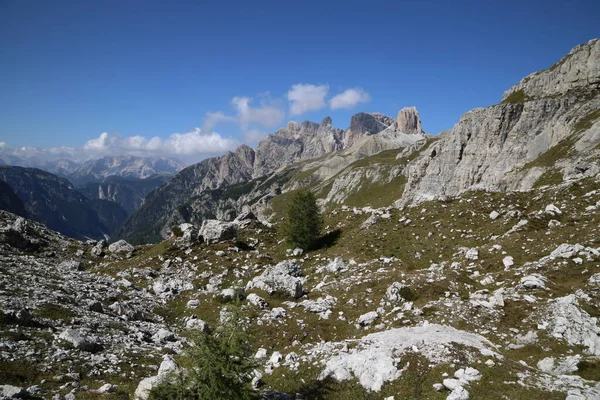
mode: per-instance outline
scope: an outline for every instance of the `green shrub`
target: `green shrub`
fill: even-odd
[[[502,103],[520,104],[525,102],[531,100],[531,98],[525,94],[523,90],[522,89],[512,93],[503,100]]]
[[[320,235],[323,224],[323,219],[313,193],[307,190],[301,190],[293,194],[290,200],[286,215],[286,219],[283,225],[283,232],[288,243],[292,246],[301,248],[305,250],[311,249],[315,244]]]
[[[181,228],[179,226],[176,226],[172,227],[172,232],[175,237],[178,238],[182,236],[183,236],[183,232]]]
[[[250,346],[250,335],[240,313],[238,304],[228,307],[228,318],[215,333],[201,332],[193,339],[193,344],[186,354],[190,362],[184,377],[175,377],[168,382],[158,386],[151,391],[149,400],[182,400],[186,399],[201,400],[236,400],[253,399],[255,394],[251,386],[251,377],[256,364],[252,356],[252,350]]]

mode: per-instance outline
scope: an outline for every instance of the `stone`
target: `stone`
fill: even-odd
[[[552,204],[550,204],[545,207],[545,213],[555,216],[559,216],[562,215],[562,211],[559,208]]]
[[[263,298],[257,295],[258,294],[250,293],[246,298],[247,301],[255,306],[259,308],[264,309],[268,308],[269,305],[267,301]]]
[[[521,278],[520,283],[520,287],[524,289],[542,289],[546,288],[545,283],[547,279],[541,275],[537,274],[533,274],[528,276]]]
[[[267,355],[267,350],[263,348],[259,348],[256,353],[254,357],[258,359],[261,359],[266,357]]]
[[[97,388],[96,392],[101,393],[111,393],[115,392],[117,388],[115,385],[108,383],[106,383],[98,389]]]
[[[375,320],[379,318],[378,312],[374,311],[373,311],[360,315],[357,321],[361,326],[367,326],[372,324]]]
[[[132,254],[135,250],[134,246],[133,246],[124,240],[120,240],[114,243],[113,243],[108,246],[108,250],[112,253],[119,254]]]
[[[444,379],[443,382],[444,387],[445,387],[450,390],[453,390],[463,385],[463,383],[458,379],[446,378],[448,379]]]
[[[79,331],[69,328],[68,328],[59,335],[59,339],[63,340],[72,344],[73,347],[79,350],[90,352],[94,352],[100,350],[101,347],[97,341],[97,339],[86,335]]]
[[[419,134],[423,133],[421,121],[416,107],[405,107],[399,111],[396,120],[397,129],[401,132],[409,134]]]
[[[502,261],[506,271],[507,269],[514,265],[514,260],[512,256],[505,256]]]
[[[148,400],[151,390],[155,387],[163,383],[168,381],[172,373],[180,373],[179,367],[173,358],[169,355],[165,355],[156,376],[145,378],[139,383],[135,391],[134,396],[134,400]]]
[[[557,247],[549,256],[552,259],[561,258],[568,259],[572,258],[578,254],[578,253],[584,249],[584,246],[577,244],[573,245],[565,243]]]
[[[270,294],[278,292],[297,298],[303,296],[302,281],[299,277],[302,273],[300,266],[293,260],[285,260],[274,266],[267,267],[263,273],[255,278],[246,285],[246,291],[253,288],[263,290]]]
[[[212,220],[204,220],[200,229],[199,235],[206,244],[216,243],[229,240],[231,241],[235,241],[237,237],[237,231],[236,224],[232,223],[228,223],[217,220]]]
[[[494,345],[482,336],[443,325],[435,324],[425,324],[421,326],[402,328],[396,328],[368,335],[356,341],[353,349],[347,352],[333,352],[333,349],[342,348],[343,343],[325,343],[317,346],[311,351],[318,351],[328,355],[324,361],[325,367],[320,375],[320,379],[331,377],[341,381],[357,379],[364,388],[376,392],[380,390],[384,383],[400,378],[401,373],[396,363],[403,355],[417,348],[420,354],[433,362],[452,361],[452,353],[449,346],[460,345],[480,353],[485,356],[500,356],[493,351]]]
[[[478,259],[478,255],[479,253],[477,248],[469,248],[471,249],[467,249],[465,253],[465,257],[469,260],[470,260],[474,261]]]
[[[379,220],[379,216],[377,214],[373,213],[361,224],[361,229],[368,229],[372,226],[376,224]]]
[[[208,331],[208,327],[207,323],[203,320],[195,317],[194,315],[192,318],[188,319],[185,323],[185,325],[187,329],[197,330],[203,332],[204,332]]]
[[[500,215],[497,211],[493,211],[489,214],[489,218],[493,220],[497,219]]]
[[[386,296],[389,301],[393,303],[400,302],[405,300],[402,295],[402,290],[407,288],[407,286],[399,282],[393,282],[386,290]]]
[[[452,391],[446,398],[446,400],[468,400],[469,398],[469,393],[464,387],[460,386],[452,390]]]
[[[0,385],[0,399],[4,400],[5,399],[25,399],[30,398],[26,390],[20,387],[9,385]]]
[[[572,294],[567,296],[551,300],[548,305],[548,319],[546,323],[548,332],[556,339],[564,340],[569,344],[574,346],[578,345],[586,347],[586,352],[591,355],[600,356],[600,328],[597,324],[597,318],[592,317],[578,306],[577,297]]]

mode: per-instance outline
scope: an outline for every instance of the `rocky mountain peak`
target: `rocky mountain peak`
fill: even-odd
[[[331,117],[328,116],[324,118],[321,123],[322,126],[330,126],[332,125],[332,121]]]
[[[587,92],[596,90],[600,90],[600,39],[594,39],[586,43],[576,46],[565,56],[556,63],[546,70],[534,72],[523,79],[504,93],[502,101],[515,102],[521,102],[536,99],[563,95],[568,92],[579,91]]]
[[[422,126],[420,118],[418,111],[416,107],[412,106],[413,107],[405,107],[399,111],[396,119],[397,129],[402,132],[412,134],[418,134],[423,133]]]

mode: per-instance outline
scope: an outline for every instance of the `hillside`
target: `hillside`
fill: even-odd
[[[40,398],[146,400],[156,384],[194,371],[188,353],[199,334],[219,335],[219,328],[238,308],[249,336],[257,370],[248,379],[258,399],[427,399],[596,400],[600,396],[600,39],[576,47],[553,67],[531,74],[506,92],[500,104],[467,112],[453,128],[434,137],[423,133],[416,109],[404,109],[396,119],[377,114],[358,113],[347,130],[335,130],[327,118],[320,124],[291,124],[269,137],[255,149],[246,147],[186,168],[146,197],[144,203],[119,229],[119,235],[154,244],[131,245],[127,242],[81,241],[69,239],[36,222],[0,210],[0,392]],[[315,250],[289,249],[280,230],[290,196],[302,187],[314,191],[320,202],[325,226]],[[67,181],[54,177],[52,189],[78,198]]]
[[[181,171],[171,181],[148,196],[143,206],[124,222],[115,235],[137,243],[155,242],[169,235],[172,227],[186,221],[199,225],[206,218],[215,218],[230,220],[250,206],[256,214],[261,214],[265,204],[291,180],[299,185],[313,177],[328,178],[358,160],[386,150],[404,147],[429,137],[422,129],[419,115],[415,107],[401,109],[396,119],[377,113],[360,113],[352,116],[349,129],[344,130],[333,128],[331,118],[326,118],[319,124],[307,121],[300,124],[292,122],[262,140],[256,150],[242,144],[235,152],[229,152],[223,156],[204,160]]]
[[[151,192],[169,181],[173,175],[164,174],[159,175],[153,175],[144,179],[130,178],[125,178],[118,176],[113,176],[105,178],[102,182],[89,182],[77,187],[77,190],[90,199],[105,200],[119,204],[129,215],[139,208],[143,203],[146,196]]]
[[[49,228],[71,237],[83,240],[89,238],[100,239],[112,232],[126,217],[126,213],[118,204],[104,200],[91,200],[75,189],[69,181],[38,169],[9,166],[0,166],[0,181],[7,184],[19,199],[28,217],[44,224]],[[14,212],[19,205],[13,201],[8,204],[2,202],[2,209]],[[10,191],[5,194],[10,197]]]

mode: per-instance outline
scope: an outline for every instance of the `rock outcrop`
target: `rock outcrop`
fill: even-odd
[[[79,239],[93,238],[100,239],[109,234],[126,218],[126,212],[117,204],[103,200],[91,200],[75,189],[71,183],[65,179],[35,168],[26,168],[11,166],[0,166],[0,180],[10,186],[23,205],[27,216],[36,221],[43,223],[52,229],[71,237]],[[14,197],[11,204],[15,203]],[[8,191],[5,195],[10,195]]]
[[[303,171],[314,170],[308,177],[323,180],[331,177],[355,161],[387,149],[403,147],[428,137],[422,130],[418,113],[414,107],[400,111],[400,124],[394,119],[378,113],[359,113],[352,117],[350,127],[345,131],[332,126],[331,118],[325,117],[320,124],[308,121],[299,124],[293,121],[261,141],[255,150],[243,144],[234,152],[229,152],[223,156],[204,160],[181,171],[170,181],[147,196],[142,207],[135,212],[117,231],[116,236],[137,243],[156,241],[169,236],[171,227],[186,222],[200,226],[203,220],[216,218],[232,222],[238,212],[247,211],[250,202],[258,213],[273,196],[281,192],[283,186],[291,181],[301,186],[305,183],[294,181],[297,175],[303,175]],[[292,169],[282,168],[296,164]],[[301,171],[297,163],[303,163]]]
[[[598,124],[600,104],[599,88],[600,76],[600,40],[596,39],[575,48],[552,68],[531,75],[506,92],[502,103],[486,108],[475,109],[465,114],[452,130],[442,133],[425,148],[421,150],[419,156],[408,165],[405,172],[407,182],[401,204],[412,203],[447,196],[453,196],[466,190],[480,189],[493,191],[530,189],[543,174],[551,170],[565,177],[582,174],[592,176],[600,173],[600,167],[594,155],[598,153],[594,146],[600,141],[600,128]],[[561,166],[560,158],[568,155],[574,159]],[[537,158],[547,152],[545,160]]]

